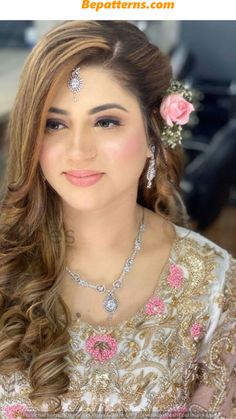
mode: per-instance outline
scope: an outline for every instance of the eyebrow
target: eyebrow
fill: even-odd
[[[88,114],[91,115],[92,115],[99,112],[104,110],[116,108],[122,110],[126,112],[128,112],[128,110],[122,106],[116,103],[109,103],[101,105],[100,105],[93,108],[89,110]],[[65,110],[55,107],[50,107],[48,112],[53,113],[69,116],[69,112]]]

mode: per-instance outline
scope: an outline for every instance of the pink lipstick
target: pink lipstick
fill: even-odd
[[[85,186],[90,186],[98,182],[104,174],[100,172],[88,170],[72,170],[74,171],[69,171],[64,173],[67,179],[71,184],[84,187]]]

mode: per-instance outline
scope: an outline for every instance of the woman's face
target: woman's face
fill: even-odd
[[[99,66],[81,68],[80,73],[83,83],[81,90],[76,95],[78,101],[73,101],[73,94],[67,86],[68,79],[64,79],[58,87],[49,107],[43,142],[40,154],[40,162],[41,168],[48,182],[63,200],[63,205],[67,205],[80,211],[85,211],[101,208],[112,204],[117,205],[120,199],[136,200],[139,178],[143,170],[147,157],[151,156],[148,146],[143,118],[137,99],[112,78],[112,74]],[[64,173],[73,170],[92,170],[104,173],[96,183],[85,186],[72,184]]]

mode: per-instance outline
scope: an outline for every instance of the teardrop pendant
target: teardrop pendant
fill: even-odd
[[[118,300],[109,292],[107,296],[105,298],[103,304],[105,308],[105,310],[109,312],[110,313],[112,313],[117,310],[118,306]]]

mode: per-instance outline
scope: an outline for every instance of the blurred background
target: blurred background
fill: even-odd
[[[193,90],[196,111],[184,131],[185,169],[181,184],[181,192],[191,219],[192,228],[220,245],[236,257],[236,54],[236,21],[130,21],[146,33],[152,43],[156,44],[170,56],[175,77],[182,81]],[[14,99],[22,66],[30,50],[45,32],[61,21],[0,21],[0,181],[5,167],[5,151],[7,146],[4,135]]]

